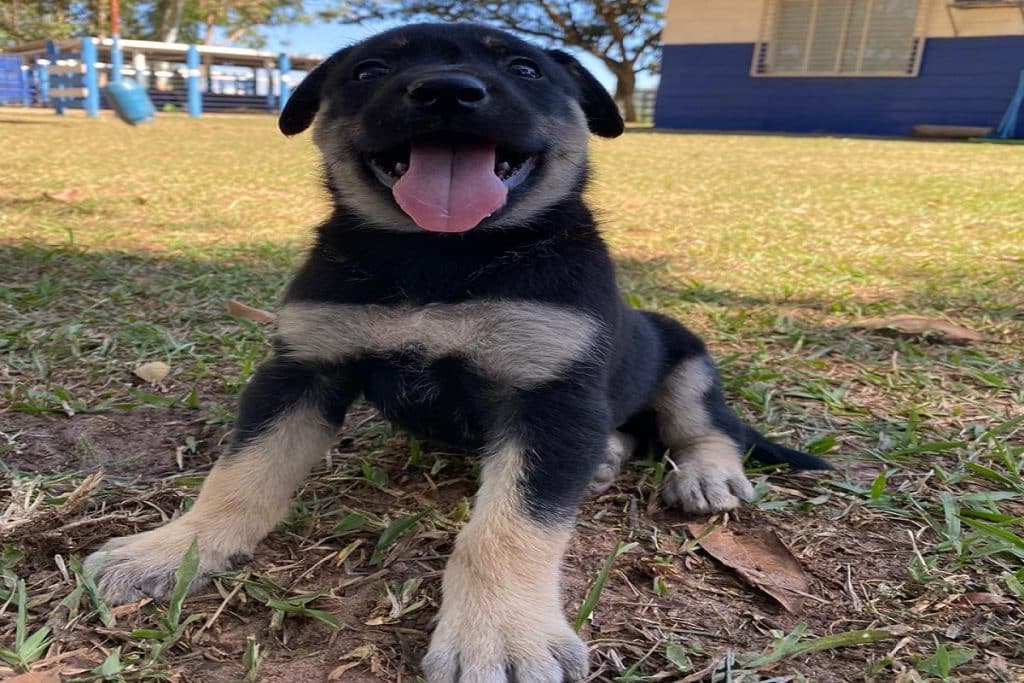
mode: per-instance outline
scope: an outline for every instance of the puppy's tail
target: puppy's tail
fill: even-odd
[[[788,465],[791,469],[804,470],[830,470],[835,468],[825,460],[809,454],[789,448],[771,441],[749,425],[745,425],[746,449],[750,452],[751,458],[760,463],[768,465]]]
[[[795,470],[829,470],[834,469],[831,464],[821,458],[774,443],[723,406],[723,410],[719,413],[727,420],[727,433],[740,444],[744,453],[749,452],[752,459],[764,465],[786,465]],[[658,457],[665,451],[666,447],[659,437],[656,415],[652,412],[644,412],[634,416],[617,429],[632,436],[635,446],[632,457]]]

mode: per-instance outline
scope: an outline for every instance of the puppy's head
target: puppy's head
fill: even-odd
[[[385,230],[450,232],[519,225],[580,189],[585,172],[589,131],[610,138],[623,132],[623,120],[607,91],[572,57],[558,50],[544,51],[501,31],[474,25],[421,24],[392,30],[336,53],[310,73],[291,95],[279,119],[280,130],[289,136],[303,131],[316,119],[313,137],[323,156],[328,182],[336,203],[357,213],[369,225]]]

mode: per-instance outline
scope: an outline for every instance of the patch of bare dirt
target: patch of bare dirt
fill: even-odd
[[[0,415],[0,430],[13,441],[13,447],[2,457],[8,468],[25,472],[82,473],[103,469],[110,477],[121,479],[158,479],[181,471],[186,465],[190,468],[208,466],[215,457],[218,445],[228,431],[226,427],[207,424],[210,416],[194,410],[158,407],[147,407],[96,414],[77,414],[73,416],[43,416],[12,413]],[[178,465],[176,453],[182,447],[182,467]]]

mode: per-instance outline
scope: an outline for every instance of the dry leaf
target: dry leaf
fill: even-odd
[[[272,313],[249,306],[235,299],[228,300],[228,310],[231,315],[253,321],[259,323],[271,323],[276,320],[276,316]]]
[[[950,322],[945,320],[912,315],[900,315],[883,318],[870,318],[858,321],[856,326],[873,329],[891,329],[910,334],[922,334],[928,332],[933,332],[941,334],[955,341],[984,341],[983,337],[976,331]]]
[[[74,188],[65,188],[57,191],[44,193],[46,197],[51,200],[63,203],[68,203],[76,201],[81,195],[81,191]]]
[[[986,661],[986,667],[1000,675],[1002,680],[1008,681],[1012,680],[1012,673],[1009,667],[1007,660],[1001,656],[996,654],[991,654]]]
[[[157,383],[166,378],[170,371],[170,366],[164,362],[158,361],[140,363],[134,370],[134,374],[141,379],[149,383]]]
[[[366,658],[373,655],[373,646],[361,646],[338,658],[343,661],[348,660],[355,660],[348,663],[337,666],[328,674],[328,680],[333,681],[340,680],[347,671],[363,663]]]
[[[707,528],[699,524],[688,524],[688,529],[699,541],[701,547],[715,559],[735,571],[744,579],[773,598],[789,612],[799,613],[810,589],[810,583],[800,564],[782,541],[773,531],[765,530],[739,533],[720,527]]]
[[[5,683],[61,683],[61,677],[55,672],[30,672],[5,680]]]
[[[990,606],[994,611],[1002,613],[1011,611],[1012,602],[1007,598],[1001,595],[987,592],[966,592],[959,598],[972,606],[985,605]]]

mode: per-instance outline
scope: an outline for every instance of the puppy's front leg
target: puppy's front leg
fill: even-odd
[[[190,588],[194,591],[206,583],[210,573],[230,569],[247,560],[258,542],[285,516],[293,492],[331,445],[355,392],[339,370],[315,369],[277,357],[260,367],[242,394],[232,447],[211,470],[193,507],[186,514],[155,530],[111,540],[86,559],[86,570],[96,571],[96,583],[104,598],[113,603],[124,603],[148,596],[165,600],[173,587],[175,569],[194,539],[198,539],[200,572]]]
[[[470,521],[458,536],[443,579],[444,600],[423,669],[428,683],[560,683],[584,678],[588,670],[587,648],[563,617],[559,580],[561,560],[568,544],[576,508],[602,456],[608,431],[604,408],[598,400],[567,393],[551,403],[534,396],[523,400],[523,409],[491,444],[483,462],[482,479]],[[557,397],[559,389],[547,394]]]

